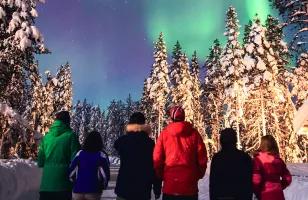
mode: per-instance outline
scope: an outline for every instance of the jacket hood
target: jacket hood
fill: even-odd
[[[170,134],[175,135],[191,135],[194,129],[192,124],[188,122],[184,121],[180,122],[173,122],[169,124],[166,128],[166,129]]]
[[[68,126],[60,120],[55,120],[53,124],[51,126],[48,132],[48,134],[52,134],[55,137],[57,137],[70,130],[71,130],[69,126]]]
[[[151,127],[149,125],[143,124],[144,125],[138,124],[128,124],[126,127],[126,132],[142,132],[142,131],[147,133],[149,136],[151,133]]]

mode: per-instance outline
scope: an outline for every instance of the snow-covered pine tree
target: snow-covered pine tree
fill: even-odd
[[[202,95],[202,90],[200,78],[200,68],[198,62],[197,53],[198,52],[194,51],[191,61],[191,66],[190,71],[193,84],[192,87],[192,95],[195,97],[192,102],[193,106],[192,105],[194,115],[192,120],[195,126],[202,136],[205,136],[205,130],[204,123],[202,103],[201,99]]]
[[[79,135],[79,130],[81,122],[82,116],[82,112],[83,104],[79,99],[76,104],[73,108],[73,112],[71,122],[71,127],[74,132],[78,135]]]
[[[292,122],[294,111],[291,103],[290,96],[287,95],[287,86],[278,83],[279,67],[285,67],[279,65],[279,52],[274,52],[272,45],[274,46],[275,41],[268,41],[266,37],[266,28],[262,26],[259,19],[256,19],[253,24],[250,31],[248,43],[245,46],[245,52],[244,61],[247,72],[247,77],[246,86],[248,89],[248,98],[245,104],[245,109],[246,127],[245,132],[242,137],[243,144],[247,152],[253,152],[259,147],[261,136],[270,134],[274,136],[278,143],[281,151],[281,156],[285,159],[291,162],[296,160],[300,153],[297,143],[297,136],[294,134]]]
[[[296,106],[297,109],[302,106],[304,102],[308,100],[308,53],[302,53],[298,59],[296,68],[294,69],[292,81],[292,87],[293,85],[292,94],[296,100],[295,102]]]
[[[99,125],[100,119],[102,114],[100,109],[99,106],[93,106],[92,108],[91,106],[90,113],[90,120],[88,126],[88,130],[89,132],[94,131],[99,131]]]
[[[227,43],[222,53],[220,60],[221,69],[224,74],[224,88],[225,94],[224,103],[227,109],[225,111],[225,127],[234,127],[237,133],[237,138],[238,140],[237,147],[242,148],[240,136],[241,128],[245,123],[243,115],[244,102],[246,97],[244,89],[244,83],[243,76],[244,70],[243,59],[243,50],[238,40],[239,32],[240,27],[235,8],[229,6],[226,16],[226,28],[225,35],[227,38]]]
[[[176,94],[176,90],[181,80],[181,64],[180,60],[182,55],[183,55],[182,50],[182,48],[179,42],[180,41],[177,41],[173,49],[172,59],[172,63],[170,66],[169,74],[170,82],[170,89],[171,94],[170,96],[171,100],[171,104],[179,104],[180,102],[180,97],[175,96]]]
[[[154,58],[154,63],[152,67],[149,86],[149,98],[152,99],[152,103],[153,103],[151,107],[152,109],[151,113],[154,121],[151,121],[153,130],[154,137],[157,138],[162,129],[165,122],[165,108],[168,100],[169,90],[169,85],[170,83],[168,73],[167,52],[166,47],[163,36],[163,33],[160,33],[159,37],[156,43],[155,43],[153,56]]]
[[[106,138],[106,132],[107,124],[105,115],[105,111],[103,111],[105,110],[101,111],[101,116],[100,114],[99,121],[97,127],[98,130],[97,130],[100,134],[102,138],[103,142],[103,149],[106,150],[106,145],[107,147],[106,143],[107,139]]]
[[[126,102],[125,109],[125,114],[124,119],[125,117],[124,121],[127,122],[128,122],[130,117],[136,110],[133,99],[132,98],[130,93],[127,98],[125,104]]]
[[[0,81],[4,91],[0,95],[0,100],[8,103],[12,108],[22,113],[25,109],[25,102],[21,102],[26,98],[26,76],[25,72],[29,70],[29,66],[34,63],[34,54],[46,52],[43,42],[43,38],[40,32],[34,25],[35,19],[38,15],[36,10],[37,0],[25,0],[23,1],[0,1],[0,19],[1,23],[0,30],[0,57],[1,67],[6,68],[0,71],[5,72],[5,77]]]
[[[152,124],[152,109],[153,101],[150,97],[149,95],[150,91],[150,78],[148,78],[144,80],[144,83],[142,96],[140,101],[141,103],[141,110],[144,114],[146,118],[147,123]]]
[[[93,107],[89,104],[88,104],[86,99],[85,98],[82,105],[81,116],[81,120],[78,132],[79,137],[79,141],[82,146],[84,142],[84,141],[87,136],[87,135],[89,132],[89,126],[91,118],[91,107]]]
[[[44,102],[43,101],[43,85],[41,77],[39,74],[38,66],[38,62],[35,63],[30,65],[29,68],[29,78],[31,82],[31,92],[30,90],[31,96],[30,109],[27,117],[32,128],[34,130],[40,133],[41,133],[42,126],[42,118],[43,112],[42,114]]]
[[[71,68],[68,62],[63,66],[62,64],[58,70],[56,78],[57,78],[58,82],[57,86],[55,89],[55,106],[54,110],[57,111],[64,110],[71,111],[72,107],[72,87],[71,72]]]
[[[116,102],[114,99],[110,104],[107,109],[107,113],[106,120],[107,124],[106,135],[105,139],[106,145],[105,147],[107,152],[112,155],[115,155],[116,153],[115,149],[113,147],[115,140],[119,137],[124,134],[124,128],[125,124],[124,119],[124,106],[122,102],[120,101]]]
[[[0,74],[0,88],[2,92],[0,92],[0,102],[5,102],[21,115],[26,115],[26,107],[31,105],[31,100],[27,99],[31,95],[29,90],[31,90],[28,84],[32,81],[26,76],[30,74],[30,67],[34,62],[34,54],[38,54],[47,52],[43,43],[43,37],[35,25],[35,19],[38,15],[36,10],[36,6],[39,1],[35,0],[30,0],[16,1],[8,0],[6,1],[0,1],[0,61],[1,65]],[[12,145],[8,148],[15,149],[14,145],[21,138],[26,138],[20,135],[25,132],[30,130],[26,130],[18,124],[14,124],[14,126],[10,127],[10,133],[16,136],[10,138],[11,142],[4,141],[4,143]],[[8,124],[4,121],[0,121],[1,124]],[[26,141],[19,141],[20,143],[24,143]],[[0,135],[5,132],[0,131]]]
[[[278,72],[277,77],[275,81],[276,93],[280,96],[277,107],[277,113],[279,120],[280,129],[282,138],[287,138],[289,141],[289,145],[285,149],[286,158],[295,162],[301,162],[304,155],[304,148],[299,147],[298,137],[294,131],[294,114],[296,110],[293,102],[291,97],[289,77],[290,74],[287,70],[287,66],[290,60],[290,56],[286,42],[283,41],[283,32],[281,24],[280,25],[279,20],[269,15],[266,21],[266,31],[265,35],[268,42],[269,42],[274,53],[275,63],[273,60],[272,64],[277,65]]]
[[[292,50],[295,50],[300,56],[300,53],[306,53],[308,50],[308,21],[308,1],[304,0],[270,0],[271,3],[272,1],[272,6],[278,9],[279,13],[282,17],[283,18],[285,23],[284,25],[289,33],[293,34],[292,41],[290,44]]]
[[[42,128],[42,132],[44,135],[47,131],[48,132],[50,125],[53,123],[54,119],[54,115],[56,111],[54,109],[54,98],[55,100],[54,93],[56,86],[57,88],[58,80],[54,77],[53,77],[49,71],[46,71],[45,73],[47,77],[47,81],[44,87],[43,86],[42,97],[43,106],[42,109],[42,119],[41,123]]]
[[[203,89],[202,100],[204,121],[206,132],[209,137],[208,141],[209,153],[210,157],[219,150],[219,133],[223,124],[223,102],[224,86],[223,77],[224,75],[221,69],[220,60],[222,49],[218,39],[216,39],[213,44],[213,45],[210,49],[209,55],[206,59],[205,65],[206,71],[205,79]]]

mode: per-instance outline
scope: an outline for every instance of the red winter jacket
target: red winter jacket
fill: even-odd
[[[170,195],[194,195],[198,194],[198,180],[204,176],[207,165],[207,155],[205,145],[198,131],[188,122],[175,122],[168,125],[161,133],[155,146],[153,155],[155,171],[158,177],[164,181],[163,188],[163,193]]]
[[[254,192],[257,196],[259,200],[284,200],[283,188],[284,189],[291,184],[292,178],[289,171],[286,166],[283,160],[277,155],[272,154],[268,152],[260,152],[253,158],[253,184]]]

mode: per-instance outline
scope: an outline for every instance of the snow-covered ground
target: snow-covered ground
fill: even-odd
[[[0,160],[0,200],[38,200],[38,194],[41,174],[41,170],[37,167],[35,162],[27,160]],[[291,172],[293,176],[293,181],[291,185],[285,190],[285,194],[286,200],[307,200],[308,194],[308,163],[304,164],[289,164],[288,167]],[[199,198],[201,200],[209,200],[208,188],[209,180],[208,176],[209,172],[208,168],[207,174],[199,183],[199,191],[200,189]],[[111,158],[110,161],[114,164],[118,164],[119,160],[116,158]],[[114,184],[116,183],[112,183],[109,193],[113,193]],[[109,194],[114,197],[116,195]],[[104,200],[104,194],[102,198]]]

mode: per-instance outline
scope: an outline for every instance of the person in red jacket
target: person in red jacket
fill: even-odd
[[[285,200],[284,196],[283,191],[287,186],[289,186],[292,180],[292,177],[283,160],[279,156],[279,151],[278,146],[273,136],[269,135],[261,137],[261,142],[260,146],[259,151],[254,157],[253,162],[253,186],[254,192],[259,200]]]
[[[172,107],[169,112],[171,122],[160,134],[154,149],[153,155],[154,167],[156,174],[163,182],[163,200],[198,200],[198,180],[204,176],[207,165],[207,155],[205,145],[200,135],[191,123],[185,121],[185,112],[180,106]]]

